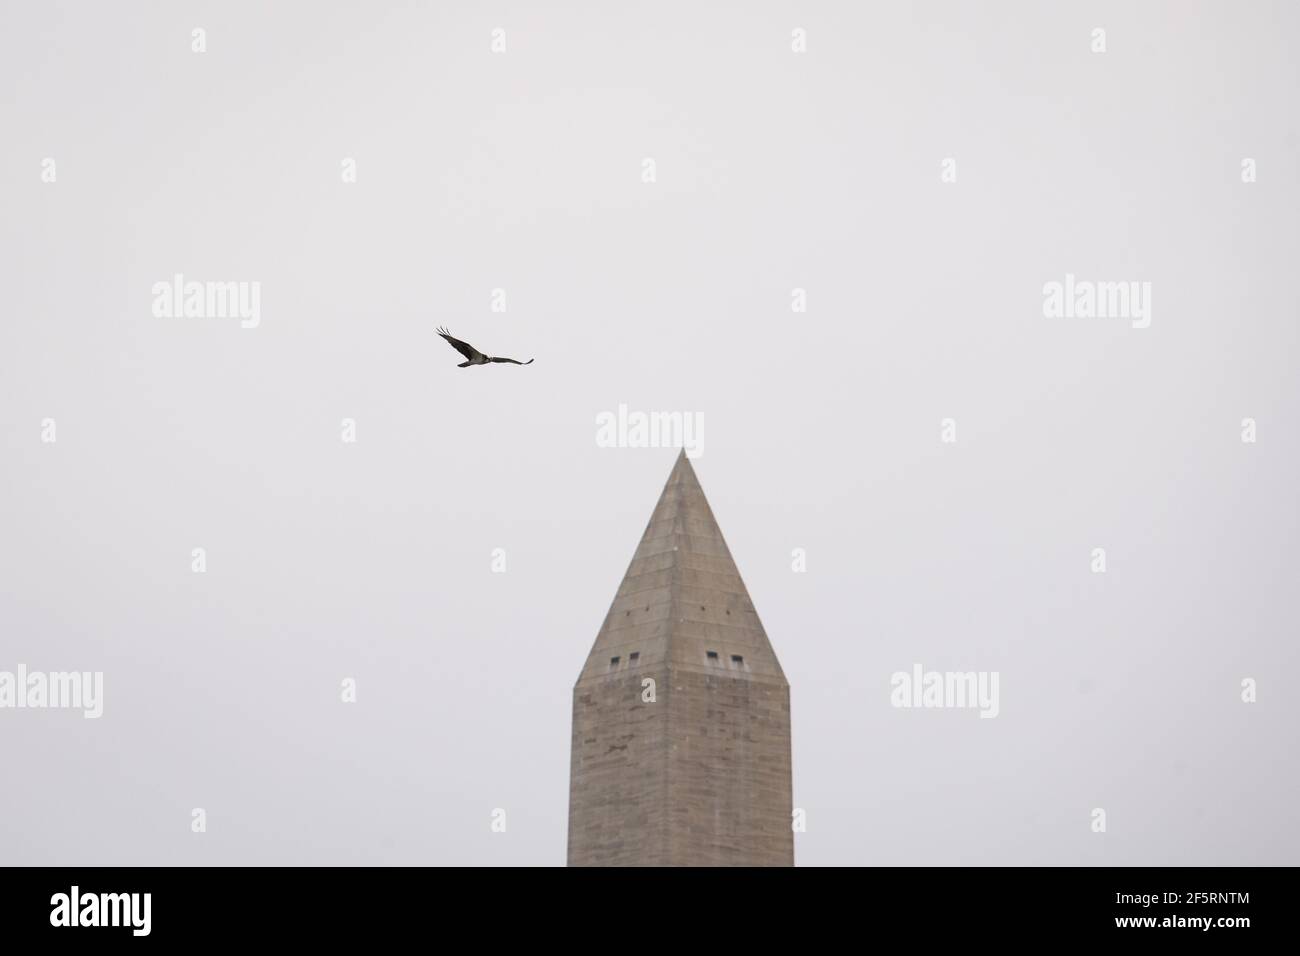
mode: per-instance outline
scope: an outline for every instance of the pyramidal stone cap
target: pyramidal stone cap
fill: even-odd
[[[567,861],[571,866],[791,866],[793,862],[790,689],[688,458],[683,453],[677,460],[573,690],[569,820]]]
[[[614,656],[624,661],[635,651],[642,667],[666,663],[674,670],[693,670],[716,675],[721,673],[756,681],[786,685],[786,679],[690,461],[683,450],[678,457],[580,675],[578,685],[607,676]]]

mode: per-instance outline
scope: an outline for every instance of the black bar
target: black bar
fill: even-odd
[[[413,933],[459,927],[483,942],[521,934],[535,946],[580,941],[600,923],[669,946],[674,929],[699,924],[703,929],[766,936],[768,926],[821,936],[831,932],[872,935],[901,930],[917,941],[1069,941],[1080,939],[1130,940],[1139,945],[1181,945],[1199,938],[1220,944],[1293,935],[1289,901],[1295,874],[1291,868],[1102,868],[830,869],[622,872],[409,868],[13,868],[0,870],[0,921],[7,942],[88,943],[158,940],[167,943],[234,943],[260,941],[399,943]],[[118,916],[119,926],[51,925],[67,918],[75,885],[83,916]],[[147,936],[143,932],[144,894],[149,894]],[[131,909],[119,894],[138,894]],[[609,949],[588,936],[593,951]],[[116,894],[104,908],[100,894]]]

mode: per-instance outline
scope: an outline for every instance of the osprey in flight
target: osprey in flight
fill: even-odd
[[[522,365],[531,364],[535,359],[530,359],[526,362],[522,362],[509,358],[488,356],[480,352],[469,344],[455,338],[446,330],[440,327],[437,331],[446,341],[465,357],[466,361],[456,367],[463,368],[475,365],[482,365],[490,363],[508,363]]]

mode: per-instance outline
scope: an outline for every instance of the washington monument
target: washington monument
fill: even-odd
[[[695,866],[793,866],[791,748],[789,686],[685,452],[676,462],[574,688],[568,845],[568,865]]]

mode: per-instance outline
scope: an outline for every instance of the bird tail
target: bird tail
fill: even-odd
[[[472,363],[468,361],[456,365],[458,368],[462,368],[469,367]]]

